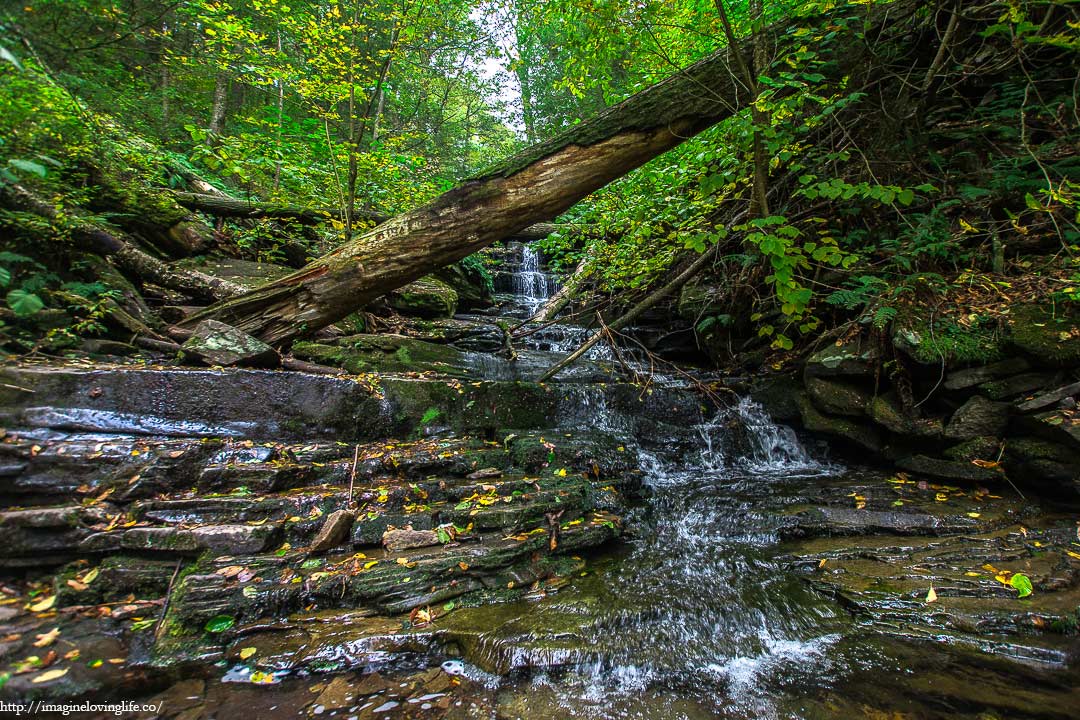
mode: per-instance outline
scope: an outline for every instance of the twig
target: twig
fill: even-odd
[[[350,474],[348,500],[348,506],[351,510],[355,507],[354,500],[354,488],[359,452],[359,443],[354,448],[354,455]]]
[[[169,607],[172,591],[176,580],[182,567],[183,559],[179,558],[171,578],[167,587],[161,612],[155,627],[154,636],[156,640],[159,636]]]

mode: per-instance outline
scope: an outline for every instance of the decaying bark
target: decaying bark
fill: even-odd
[[[751,97],[734,70],[736,56],[752,57],[752,42],[725,48],[560,135],[527,150],[411,212],[387,221],[289,276],[267,284],[240,297],[217,304],[186,321],[193,324],[208,317],[223,321],[273,344],[282,344],[331,324],[379,296],[540,221],[555,217],[585,196],[746,107]],[[837,38],[816,48],[835,78],[866,69],[871,50],[863,43]],[[870,33],[924,3],[902,0],[867,10]],[[786,24],[761,31],[768,42],[783,48],[791,35]]]

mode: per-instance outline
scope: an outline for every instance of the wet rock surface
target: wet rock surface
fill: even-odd
[[[0,541],[0,658],[8,675],[0,696],[12,699],[132,699],[162,704],[140,717],[197,719],[238,716],[368,718],[863,717],[1072,718],[1079,703],[1080,537],[1075,513],[1027,491],[1075,487],[1079,451],[1067,357],[954,369],[925,364],[945,393],[921,405],[898,390],[875,392],[879,347],[854,341],[822,349],[770,403],[810,429],[863,449],[848,458],[890,458],[905,472],[840,467],[810,454],[791,430],[774,424],[753,402],[710,398],[668,379],[644,385],[611,382],[613,362],[600,350],[555,384],[528,381],[589,331],[558,323],[509,338],[510,319],[528,317],[556,287],[537,252],[510,247],[513,270],[494,278],[502,296],[490,315],[408,318],[389,334],[324,336],[299,348],[298,355],[348,371],[336,376],[252,370],[192,370],[147,366],[20,365],[0,369]]]

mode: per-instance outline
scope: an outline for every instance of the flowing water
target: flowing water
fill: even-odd
[[[1025,716],[1067,717],[1072,688],[1043,674],[1046,668],[1023,666],[966,650],[944,635],[935,643],[913,643],[900,626],[891,634],[857,619],[838,601],[814,589],[778,533],[790,511],[808,503],[808,495],[872,471],[848,469],[808,450],[791,429],[775,424],[757,404],[744,398],[717,412],[705,411],[689,422],[664,413],[665,393],[680,391],[660,382],[650,412],[627,412],[600,383],[572,382],[559,386],[563,424],[550,438],[597,431],[614,436],[639,458],[642,491],[626,518],[625,542],[583,559],[586,567],[561,588],[510,602],[458,608],[438,620],[435,633],[411,654],[384,657],[366,667],[384,672],[429,672],[440,667],[467,680],[445,717],[551,719],[574,718],[659,720],[713,718],[998,718],[1012,715],[984,712],[983,697],[1013,694],[1018,683],[1027,683],[1018,702]],[[349,709],[325,715],[351,719],[419,717],[448,691],[440,690],[409,701],[389,690]],[[512,307],[536,309],[555,287],[533,251],[525,250]],[[523,344],[524,353],[566,352],[585,335],[585,329],[557,324]],[[290,716],[323,715],[306,685],[294,697],[279,694],[266,712]],[[496,359],[483,366],[492,377],[514,376],[512,364]],[[230,689],[218,701],[244,707],[255,700]]]

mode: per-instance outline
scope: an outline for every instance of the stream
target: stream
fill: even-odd
[[[590,555],[587,567],[562,588],[516,601],[458,609],[439,620],[434,641],[419,655],[388,657],[370,666],[409,689],[439,666],[463,682],[447,717],[642,719],[1012,717],[1029,708],[1033,717],[1056,717],[1078,699],[1068,681],[1039,673],[1055,666],[1004,648],[998,656],[980,654],[977,643],[945,632],[931,645],[924,635],[895,623],[893,630],[858,620],[847,608],[807,583],[806,561],[796,562],[780,534],[790,512],[820,496],[884,479],[883,472],[831,461],[823,444],[809,451],[791,429],[776,424],[747,397],[689,427],[658,426],[610,408],[604,393],[590,383],[590,362],[610,369],[611,351],[601,343],[572,374],[563,399],[563,437],[588,429],[612,432],[638,453],[644,492],[627,517],[628,539],[614,549]],[[476,366],[490,379],[528,379],[589,336],[581,326],[557,323],[524,337],[515,364],[484,354]],[[519,319],[529,317],[558,289],[555,279],[544,271],[539,253],[525,245],[499,309],[500,316]],[[438,713],[438,692],[406,698],[392,689],[334,710],[315,704],[297,714],[320,712],[348,719],[424,716],[423,706]],[[1023,672],[1032,675],[1024,696],[1002,716],[986,710],[983,692],[1016,695],[1015,684]],[[655,375],[657,394],[679,385],[672,378]],[[642,359],[627,353],[639,370],[647,369]]]
[[[692,408],[693,420],[676,406],[688,393],[679,379],[655,374],[649,387],[631,388],[652,409],[628,413],[607,386],[612,356],[602,345],[555,386],[559,421],[538,438],[553,450],[591,433],[618,439],[617,453],[637,458],[621,514],[622,540],[583,550],[563,563],[572,569],[536,581],[524,595],[487,590],[487,603],[432,602],[437,612],[430,623],[383,615],[347,603],[345,580],[333,594],[340,604],[290,615],[288,623],[259,620],[243,628],[224,654],[193,656],[147,700],[165,704],[146,718],[318,717],[357,720],[412,718],[598,719],[935,718],[1076,718],[1080,700],[1068,636],[1034,636],[1017,625],[1015,593],[991,589],[1004,605],[937,613],[925,597],[934,585],[962,600],[988,593],[965,588],[988,557],[1019,563],[1018,543],[1053,538],[1063,520],[1048,512],[1033,515],[1021,498],[931,486],[830,456],[828,447],[775,423],[752,399],[731,397],[719,410]],[[487,380],[528,380],[589,335],[587,328],[559,322],[520,339],[515,362],[486,353],[468,353],[473,370]],[[538,254],[525,247],[493,314],[509,319],[529,317],[558,288]],[[563,523],[551,550],[582,522],[560,512],[547,514],[549,524]],[[288,569],[260,603],[285,602],[281,585],[302,582]],[[322,469],[320,449],[313,445],[294,450]],[[277,560],[253,558],[251,574],[270,573]],[[853,505],[877,525],[849,523]],[[622,361],[647,371],[646,360],[628,351]],[[214,495],[183,502],[225,503]],[[510,439],[488,438],[488,445],[507,447]],[[490,315],[474,314],[462,319],[491,321]],[[507,480],[527,486],[532,477]]]

